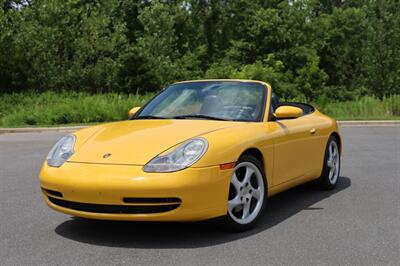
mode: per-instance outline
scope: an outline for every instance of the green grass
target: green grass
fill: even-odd
[[[136,106],[142,106],[152,95],[148,94],[143,96],[129,95],[125,95],[113,93],[97,94],[93,95],[85,93],[67,92],[62,92],[58,93],[52,92],[39,93],[41,94],[32,93],[24,94],[20,93],[16,94],[4,94],[0,95],[0,127],[46,126],[53,125],[85,124],[126,119],[128,110]]]
[[[332,102],[316,103],[315,106],[320,110],[326,114],[329,115],[338,120],[400,120],[400,95],[394,95],[386,98],[380,99],[374,97],[368,96],[363,97],[359,99],[353,101],[341,102]]]
[[[127,95],[114,93],[96,94],[92,94],[72,92],[46,92],[44,93],[34,93],[0,94],[0,127],[26,127],[64,125],[73,125],[88,124],[126,119],[128,110],[135,106],[142,106],[153,94],[141,95]],[[323,112],[339,120],[361,120],[400,119],[400,95],[395,95],[381,100],[373,97],[364,97],[354,101],[344,102],[331,102],[327,101],[315,103],[316,107]]]

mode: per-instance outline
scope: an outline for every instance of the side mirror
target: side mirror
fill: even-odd
[[[130,117],[134,116],[141,107],[132,107],[134,108],[130,109],[128,113],[129,117]]]
[[[274,114],[274,116],[278,119],[282,119],[297,118],[302,116],[303,112],[304,111],[300,108],[292,106],[281,106],[277,108]]]

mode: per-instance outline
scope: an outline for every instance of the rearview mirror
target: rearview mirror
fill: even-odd
[[[128,113],[129,117],[130,117],[134,116],[141,107],[132,107],[134,108],[130,109]]]
[[[292,106],[281,106],[277,108],[274,114],[274,116],[278,119],[299,118],[298,117],[302,116],[303,112],[304,111],[300,108]]]

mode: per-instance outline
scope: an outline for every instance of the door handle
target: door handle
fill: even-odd
[[[316,129],[314,128],[313,127],[310,131],[310,134],[315,134],[316,133]]]

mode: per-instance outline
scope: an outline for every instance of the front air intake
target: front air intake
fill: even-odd
[[[75,202],[54,198],[49,196],[48,198],[51,203],[58,206],[69,209],[80,211],[93,213],[114,214],[143,214],[160,213],[170,211],[175,209],[179,207],[180,203],[173,204],[155,205],[114,205],[98,204],[94,204]]]
[[[133,204],[169,204],[173,203],[180,204],[181,202],[182,201],[178,198],[173,197],[171,198],[134,198],[129,197],[123,198],[123,200],[124,203]]]
[[[46,189],[42,188],[43,191],[49,195],[50,195],[58,197],[63,197],[62,193],[61,193],[57,191]]]

